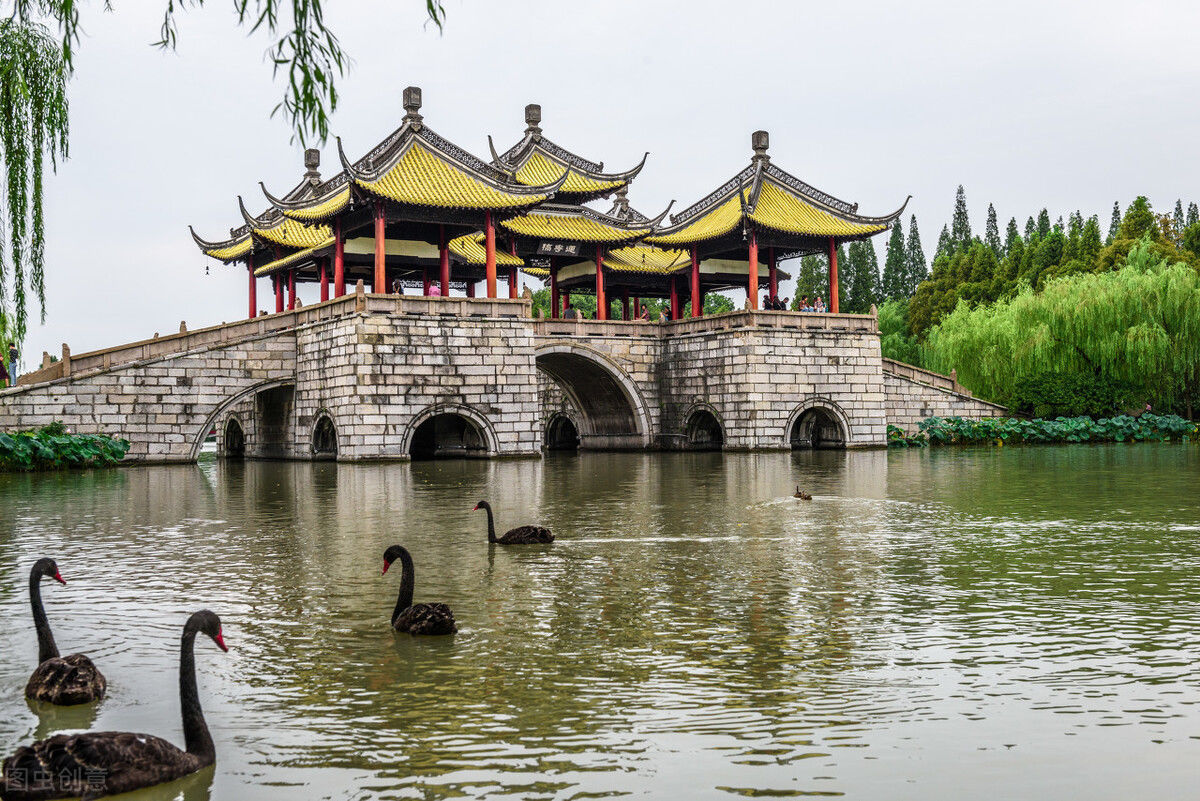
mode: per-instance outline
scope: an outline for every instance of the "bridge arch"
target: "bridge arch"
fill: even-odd
[[[337,427],[330,413],[323,409],[318,415],[311,434],[311,450],[314,459],[336,459],[338,452],[338,442]]]
[[[426,408],[415,416],[406,427],[402,440],[402,452],[412,458],[442,458],[452,456],[467,458],[479,458],[496,456],[499,451],[498,437],[490,421],[473,407],[459,404],[436,404]]]
[[[579,423],[575,415],[560,411],[552,415],[545,426],[544,437],[544,446],[545,450],[570,451],[577,450],[580,444]]]
[[[785,445],[793,449],[830,449],[845,448],[849,438],[850,428],[848,418],[838,404],[828,398],[814,397],[806,400],[795,409],[790,416],[784,432]]]
[[[635,382],[621,366],[608,356],[590,347],[568,342],[557,342],[540,346],[535,352],[536,367],[553,380],[572,402],[582,417],[576,422],[581,443],[583,448],[612,449],[646,448],[650,442],[650,417],[647,404]]]
[[[263,382],[241,389],[227,398],[214,409],[205,419],[202,425],[191,434],[190,439],[191,443],[189,457],[189,461],[196,461],[207,434],[211,431],[230,409],[240,402],[265,391],[281,388],[294,388],[294,380],[290,378],[285,380],[272,380]],[[243,427],[239,420],[239,428]]]
[[[706,403],[695,403],[684,416],[684,447],[689,450],[722,450],[725,439],[725,429],[719,414],[714,407]]]
[[[245,458],[245,433],[241,422],[236,415],[231,415],[227,418],[221,438],[221,451],[220,455],[226,458],[236,459]]]

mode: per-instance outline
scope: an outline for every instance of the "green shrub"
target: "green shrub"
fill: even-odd
[[[123,459],[131,444],[126,440],[97,435],[70,434],[61,423],[53,423],[40,429],[20,432],[0,432],[0,470],[49,470],[113,465]]]
[[[1164,441],[1197,437],[1200,433],[1200,426],[1175,415],[1158,415],[1148,413],[1135,417],[1125,414],[1096,419],[1088,416],[1066,417],[1061,416],[1054,419],[989,418],[970,420],[957,417],[946,418],[932,417],[921,422],[919,428],[933,444],[1005,443],[1009,442],[1042,443],[1116,442],[1135,441]]]
[[[1100,418],[1118,415],[1143,406],[1145,402],[1137,387],[1127,381],[1105,378],[1085,373],[1047,372],[1016,380],[1005,404],[1016,414],[1045,418],[1088,416]]]
[[[919,433],[911,437],[907,436],[904,431],[900,428],[891,424],[887,424],[887,439],[889,447],[907,448],[910,447],[926,447],[928,444],[928,437],[923,433]]]

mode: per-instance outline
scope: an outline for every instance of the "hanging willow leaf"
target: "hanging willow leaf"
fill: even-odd
[[[0,146],[3,150],[4,187],[3,212],[0,216],[0,313],[6,330],[12,330],[18,340],[23,338],[27,327],[27,290],[32,290],[44,322],[45,313],[44,250],[45,246],[43,196],[45,159],[48,155],[52,169],[57,167],[59,157],[68,157],[68,103],[65,89],[68,67],[59,42],[41,25],[8,19],[0,21]]]

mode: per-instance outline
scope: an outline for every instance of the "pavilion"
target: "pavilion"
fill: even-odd
[[[351,162],[337,139],[341,170],[329,180],[321,179],[318,151],[305,151],[305,174],[295,187],[279,198],[262,188],[270,207],[254,216],[238,198],[243,223],[224,241],[208,241],[191,232],[202,252],[225,263],[245,263],[249,276],[249,314],[257,315],[256,279],[270,278],[277,312],[295,307],[297,282],[319,282],[321,301],[346,294],[346,281],[362,280],[377,294],[418,287],[425,294],[449,295],[453,287],[471,297],[480,281],[495,299],[502,270],[511,299],[518,296],[518,270],[549,282],[552,316],[559,317],[572,292],[596,294],[599,319],[607,319],[610,298],[621,297],[626,320],[630,318],[629,298],[670,298],[672,320],[680,318],[684,296],[692,300],[692,316],[701,316],[704,293],[745,286],[753,309],[763,288],[775,297],[781,275],[777,261],[828,249],[830,257],[831,312],[837,313],[837,245],[884,232],[904,210],[882,217],[858,216],[856,207],[811,187],[770,162],[767,132],[754,132],[751,164],[705,198],[663,222],[670,208],[652,219],[629,206],[628,189],[647,159],[622,172],[605,172],[603,163],[581,157],[546,138],[541,127],[541,106],[526,105],[524,136],[501,154],[488,136],[491,164],[440,137],[423,122],[420,88],[408,87],[403,94],[405,116],[400,127],[359,160]],[[584,205],[616,194],[607,213]]]

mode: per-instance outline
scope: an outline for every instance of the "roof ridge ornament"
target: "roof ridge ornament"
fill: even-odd
[[[769,146],[769,133],[764,130],[758,130],[752,133],[751,140],[752,148],[754,152],[753,160],[757,162],[770,162],[770,157],[767,153]]]
[[[319,170],[321,159],[321,155],[319,150],[314,148],[305,149],[304,156],[304,165],[306,169],[304,176],[305,181],[314,187],[321,183],[321,176]]]
[[[415,130],[420,130],[422,124],[423,118],[419,111],[422,104],[422,91],[420,87],[410,86],[404,89],[402,94],[403,104],[406,113],[405,120],[410,123]]]
[[[525,120],[527,124],[526,133],[531,136],[536,141],[541,140],[542,131],[540,124],[542,117],[542,110],[540,104],[532,103],[525,106]]]

